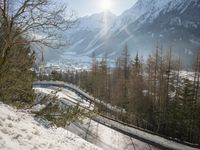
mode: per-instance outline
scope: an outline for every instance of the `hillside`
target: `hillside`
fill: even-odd
[[[101,149],[85,141],[79,137],[66,130],[62,128],[47,128],[36,121],[32,115],[24,111],[17,110],[9,106],[0,103],[0,149],[3,150],[7,150],[18,149],[23,150],[27,149],[42,150],[48,149],[57,150],[63,149],[78,150],[82,149],[85,150],[96,150]]]

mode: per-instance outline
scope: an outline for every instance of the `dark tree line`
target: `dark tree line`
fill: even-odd
[[[173,54],[171,49],[167,52],[157,47],[156,51],[147,58],[149,59],[145,62],[140,58],[138,54],[133,59],[129,56],[127,45],[123,51],[120,57],[116,60],[115,67],[110,67],[105,56],[101,61],[97,61],[94,54],[91,70],[78,72],[70,71],[66,73],[52,72],[51,79],[66,81],[77,85],[102,101],[119,107],[124,109],[126,113],[123,112],[117,113],[103,107],[99,107],[99,111],[106,114],[121,120],[155,132],[159,134],[179,139],[181,141],[185,141],[200,144],[200,100],[199,93],[200,71],[200,54],[196,59],[194,67],[190,77],[184,77],[184,74],[180,72],[182,71],[180,58],[176,58]]]
[[[0,101],[2,101],[5,103],[17,106],[18,107],[26,107],[34,102],[34,98],[35,96],[34,92],[32,88],[32,84],[34,80],[34,74],[32,70],[31,69],[35,61],[35,54],[31,48],[30,49],[30,45],[15,45],[6,52],[6,58],[0,66]],[[5,43],[3,36],[1,36],[0,39],[0,57],[2,56],[3,52],[3,48],[5,44],[4,41]],[[21,37],[16,40],[16,41],[21,42],[26,41],[25,39]],[[3,35],[4,32],[0,26],[0,31]]]

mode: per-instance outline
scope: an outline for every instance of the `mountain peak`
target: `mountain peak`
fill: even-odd
[[[117,16],[113,13],[110,11],[101,11],[103,12],[95,13],[90,15],[84,16],[78,19],[92,18],[101,18],[105,16],[107,17],[116,18]]]
[[[79,26],[72,32],[68,34],[72,40],[72,46],[67,50],[75,52],[78,54],[82,53],[90,55],[93,51],[98,55],[102,55],[106,53],[110,55],[117,55],[126,43],[130,47],[131,51],[138,50],[144,51],[145,55],[146,54],[155,48],[155,42],[159,39],[161,43],[164,42],[164,46],[167,48],[173,44],[175,50],[180,51],[186,49],[185,51],[192,50],[199,46],[200,40],[198,34],[200,30],[200,26],[199,22],[200,18],[199,14],[200,6],[200,0],[138,0],[131,8],[127,10],[119,16],[116,16],[112,13],[108,11],[107,12],[103,12],[80,18],[79,21]],[[184,45],[186,47],[181,47],[180,45]]]
[[[196,0],[159,0],[138,0],[131,8],[127,10],[119,16],[118,21],[116,24],[117,26],[116,28],[120,27],[118,26],[123,26],[134,22],[143,16],[143,17],[141,20],[145,22],[145,19],[147,19],[147,18],[152,21],[155,18],[163,11],[165,12],[170,11],[174,9],[183,9],[192,2],[197,1],[199,0]],[[144,16],[145,14],[145,17]]]
[[[78,26],[78,30],[88,30],[95,31],[100,29],[106,24],[108,26],[110,26],[115,20],[117,16],[112,13],[113,12],[107,11],[106,12],[96,13],[89,16],[82,17],[78,19],[79,24]]]

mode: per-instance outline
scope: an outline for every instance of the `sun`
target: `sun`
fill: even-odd
[[[111,5],[112,5],[110,0],[101,0],[101,8],[105,11],[110,10],[111,9]]]

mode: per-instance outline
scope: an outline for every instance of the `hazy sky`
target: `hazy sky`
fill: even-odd
[[[69,8],[75,10],[78,15],[79,16],[92,15],[90,14],[101,12],[105,10],[102,7],[103,4],[108,2],[105,1],[108,1],[109,5],[110,5],[108,10],[117,15],[119,15],[125,10],[133,6],[134,4],[137,0],[63,0],[64,2],[68,4]]]

